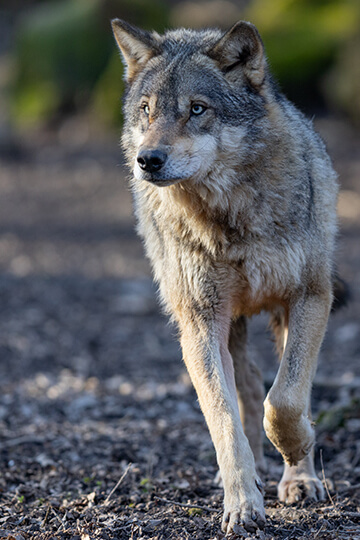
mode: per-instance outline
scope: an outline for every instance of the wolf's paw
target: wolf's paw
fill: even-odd
[[[316,501],[323,500],[324,498],[324,489],[320,480],[315,476],[305,473],[301,473],[299,474],[295,474],[291,477],[282,479],[278,486],[278,496],[280,501],[290,504],[298,502],[305,499]]]
[[[271,404],[264,402],[265,407],[264,428],[267,436],[282,455],[286,463],[291,466],[295,465],[307,455],[308,455],[315,442],[315,434],[313,426],[310,420],[303,414],[297,415],[282,411],[276,410]]]
[[[235,498],[230,502],[225,501],[225,508],[222,523],[222,531],[228,535],[242,535],[242,533],[247,532],[253,533],[258,529],[263,529],[266,521],[263,502],[262,487],[261,481],[257,479],[252,493],[249,495],[240,494],[235,500]]]

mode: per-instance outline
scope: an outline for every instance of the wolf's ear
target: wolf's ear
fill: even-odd
[[[237,71],[240,67],[252,85],[257,87],[261,85],[265,76],[266,61],[263,43],[259,34],[255,26],[250,23],[243,21],[239,21],[228,31],[223,36],[208,53],[210,57],[217,61],[221,69],[229,79],[234,81],[239,78]]]
[[[155,36],[143,30],[139,29],[120,19],[113,19],[111,22],[114,35],[122,55],[127,68],[126,73],[126,78],[129,82],[133,79],[137,72],[141,70],[150,58],[160,53],[160,48]]]

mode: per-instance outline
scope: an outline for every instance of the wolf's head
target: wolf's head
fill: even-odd
[[[252,24],[240,21],[224,34],[218,30],[195,31],[182,29],[168,32],[163,36],[138,29],[116,18],[112,23],[114,34],[125,63],[128,88],[125,101],[125,123],[123,145],[131,168],[137,181],[145,180],[162,187],[183,181],[204,182],[220,165],[233,171],[250,161],[256,147],[260,124],[266,113],[263,89],[267,78],[267,70],[263,44],[257,30]]]

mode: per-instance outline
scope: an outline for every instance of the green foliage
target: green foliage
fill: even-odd
[[[200,508],[196,508],[190,508],[188,509],[188,513],[190,517],[201,516],[202,514],[202,510]]]
[[[360,22],[357,34],[340,51],[336,60],[335,64],[325,78],[323,84],[323,89],[328,101],[333,108],[345,113],[360,127]]]
[[[58,0],[37,5],[21,21],[18,28],[15,52],[16,75],[11,94],[12,98],[11,107],[12,117],[18,125],[34,124],[46,120],[58,114],[84,109],[91,103],[95,112],[110,122],[118,120],[120,108],[119,99],[122,88],[122,70],[111,31],[110,20],[113,16],[118,16],[147,27],[154,27],[162,30],[167,21],[166,10],[160,0],[155,0],[151,3],[143,0]]]
[[[142,478],[139,484],[143,491],[146,492],[152,491],[154,486],[153,486],[150,479],[148,478]]]
[[[113,0],[111,3],[114,11],[112,16],[124,19],[130,23],[141,27],[148,30],[156,30],[162,33],[169,23],[168,9],[167,5],[168,3],[162,0]]]
[[[354,33],[357,27],[359,15],[359,6],[357,2],[350,0],[274,0],[270,3],[266,0],[253,0],[246,14],[249,19],[257,25],[264,40],[269,58],[272,70],[286,92],[295,99],[304,101],[304,93],[308,92],[309,98],[319,93],[322,78],[334,62],[339,49],[344,46]]]
[[[90,105],[91,109],[93,115],[98,118],[107,125],[117,125],[122,124],[123,117],[122,115],[121,98],[125,89],[125,83],[123,78],[124,72],[123,64],[117,50],[111,57],[106,67],[94,89]]]
[[[74,107],[87,99],[99,75],[106,65],[110,47],[110,39],[99,24],[100,0],[66,0],[62,2],[43,4],[38,6],[22,20],[18,30],[18,37],[16,46],[17,76],[14,87],[14,95],[13,110],[15,118],[21,123],[45,118],[62,107]]]
[[[360,418],[360,400],[355,398],[347,405],[342,406],[338,406],[325,410],[321,411],[318,416],[316,423],[319,428],[325,431],[329,431],[329,432],[337,430],[340,427],[346,426],[346,422],[351,419],[356,418]]]
[[[19,126],[33,125],[50,120],[75,111],[89,111],[95,121],[107,125],[118,125],[121,121],[121,96],[124,89],[123,68],[110,27],[110,18],[118,17],[144,28],[162,31],[169,25],[169,3],[161,0],[53,0],[38,4],[28,11],[18,26],[15,53],[16,76],[9,94],[11,119]],[[359,49],[360,3],[356,0],[253,0],[239,16],[253,22],[257,25],[264,40],[273,73],[286,93],[297,102],[304,105],[323,94],[331,105],[347,112],[360,121],[360,62]]]

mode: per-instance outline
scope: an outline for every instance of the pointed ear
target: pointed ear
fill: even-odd
[[[160,46],[155,36],[143,30],[139,29],[120,19],[113,19],[111,22],[113,32],[127,68],[126,73],[126,79],[130,82],[135,76],[145,65],[150,58],[160,53]]]
[[[211,58],[218,62],[220,68],[229,79],[235,82],[239,77],[238,69],[241,69],[251,84],[256,87],[261,85],[265,76],[266,61],[263,43],[259,34],[255,26],[250,23],[243,21],[239,21],[228,31],[223,36],[208,53]]]

